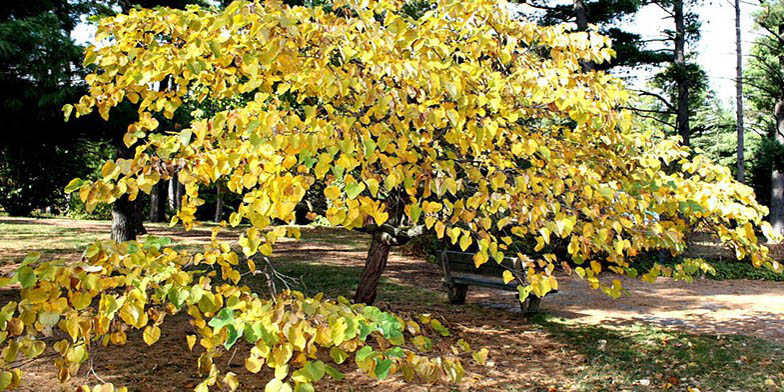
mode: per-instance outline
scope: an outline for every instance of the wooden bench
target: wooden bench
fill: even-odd
[[[502,276],[504,270],[516,271],[525,274],[524,264],[517,258],[505,258],[500,264],[491,259],[477,268],[473,260],[474,254],[444,250],[441,254],[441,263],[444,274],[443,282],[448,292],[449,301],[453,304],[464,304],[466,297],[468,286],[479,286],[516,292],[518,283],[515,279],[506,285],[503,281]],[[524,315],[538,312],[541,299],[534,294],[530,294],[525,302],[520,302],[521,311]]]

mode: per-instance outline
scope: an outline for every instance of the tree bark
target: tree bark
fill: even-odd
[[[111,239],[118,242],[131,241],[136,239],[135,210],[135,202],[128,200],[128,194],[123,195],[112,204],[112,214]]]
[[[735,18],[736,40],[736,111],[737,133],[737,163],[736,180],[742,183],[745,181],[744,152],[744,135],[743,106],[742,91],[743,87],[742,74],[742,47],[741,42],[740,15],[740,0],[735,0]]]
[[[173,177],[169,180],[168,187],[168,205],[170,210],[175,211],[177,210],[176,196],[177,190],[177,177],[176,172]]]
[[[178,181],[177,184],[176,191],[176,209],[178,212],[181,210],[182,204],[182,198],[185,193],[185,188],[183,184]]]
[[[677,104],[677,115],[676,120],[678,133],[682,138],[683,145],[690,146],[689,106],[689,100],[688,77],[686,65],[685,52],[686,39],[683,0],[675,0],[673,5],[674,9],[674,18],[676,27],[674,43],[674,64],[676,68],[676,82],[678,91]]]
[[[575,17],[578,31],[588,31],[588,17],[586,8],[583,0],[574,0],[573,6],[573,10]],[[595,62],[589,61],[581,61],[581,67],[584,72],[588,72],[594,70],[596,66]]]
[[[145,200],[141,191],[137,196],[137,197],[134,201],[134,219],[135,231],[137,235],[147,234],[147,232],[143,225],[144,217],[144,202]]]
[[[221,188],[220,184],[216,184],[216,206],[215,211],[214,222],[217,223],[221,222],[223,213],[223,202]]]
[[[784,234],[784,172],[778,170],[774,167],[772,172],[771,191],[770,221],[775,232]],[[784,100],[779,100],[776,104],[775,108],[776,126],[774,138],[777,143],[784,144]]]
[[[367,257],[365,266],[362,272],[357,290],[354,297],[354,303],[364,303],[370,306],[375,301],[378,283],[387,263],[389,253],[392,245],[391,236],[381,231],[377,231],[373,235]]]
[[[164,180],[160,180],[153,188],[150,197],[150,206],[149,221],[154,222],[164,222],[165,218],[167,195],[167,182]]]
[[[777,170],[776,166],[778,162],[774,162],[774,167],[772,171],[770,213],[770,222],[773,227],[774,232],[784,234],[784,172]],[[779,99],[774,108],[774,113],[776,120],[776,128],[774,131],[773,139],[778,143],[784,144],[784,90],[779,93]],[[778,25],[778,32],[780,37],[784,36],[784,24]],[[784,66],[784,54],[779,54],[779,60],[780,66]]]

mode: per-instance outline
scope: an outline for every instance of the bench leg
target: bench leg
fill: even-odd
[[[541,298],[538,297],[534,295],[530,295],[526,301],[527,305],[527,309],[525,309],[523,313],[526,314],[534,314],[539,312],[540,302],[541,304]]]
[[[451,284],[447,286],[449,300],[451,304],[460,305],[465,304],[466,295],[468,286],[461,284]]]

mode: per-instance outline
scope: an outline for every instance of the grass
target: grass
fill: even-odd
[[[724,391],[731,390],[754,391],[784,391],[784,345],[760,339],[736,335],[729,336],[697,335],[640,325],[609,327],[581,324],[543,314],[535,317],[533,322],[548,331],[550,335],[589,359],[587,363],[575,368],[578,390],[614,390],[618,389],[655,390],[698,388],[702,391]]]
[[[559,356],[575,357],[575,366],[569,370],[570,381],[578,391],[617,390],[641,391],[668,390],[686,391],[690,387],[704,391],[784,391],[784,346],[780,343],[742,336],[697,335],[641,325],[587,325],[543,314],[533,318],[531,328],[545,331],[548,339],[565,344],[568,349]],[[97,230],[81,230],[46,224],[16,223],[10,220],[0,220],[0,256],[9,261],[9,254],[20,255],[32,251],[41,251],[46,256],[62,256],[80,253],[83,247],[99,238],[106,238],[108,234]],[[304,251],[295,256],[275,257],[272,261],[278,272],[304,280],[305,285],[299,289],[310,295],[322,292],[331,297],[343,296],[350,297],[355,289],[362,267],[327,264],[316,255]],[[443,291],[417,287],[384,276],[380,283],[378,300],[399,305],[414,305],[423,311],[429,311],[435,305],[447,302]],[[363,251],[367,244],[363,238],[323,229],[303,232],[303,240],[320,248],[340,246],[355,251]],[[266,291],[266,282],[261,275],[247,277],[246,284],[260,292]],[[463,309],[480,319],[489,312],[498,312],[467,304]],[[179,250],[199,245],[190,243],[186,245],[176,245]],[[508,387],[506,392],[521,392],[525,390]]]
[[[25,221],[0,220],[0,252],[4,257],[0,261],[0,265],[7,264],[14,264],[22,260],[27,253],[35,251],[41,252],[44,258],[60,257],[71,254],[79,254],[87,246],[96,240],[108,238],[108,233],[75,230],[70,228],[47,224],[31,224]]]

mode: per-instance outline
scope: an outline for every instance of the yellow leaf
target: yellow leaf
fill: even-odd
[[[473,240],[470,234],[471,233],[464,233],[460,240],[460,247],[462,251],[466,251],[473,242]]]
[[[506,285],[515,279],[513,274],[508,270],[504,270],[503,273],[503,280]]]
[[[257,373],[261,370],[263,363],[263,359],[254,356],[250,356],[245,359],[245,366],[248,371],[252,373]]]
[[[189,350],[193,351],[192,350],[195,344],[196,340],[196,336],[194,335],[187,335],[186,338]]]
[[[334,200],[338,198],[340,194],[340,190],[335,186],[329,186],[325,188],[324,193],[326,197],[330,200]]]
[[[156,326],[147,326],[144,330],[143,334],[143,338],[144,342],[148,345],[152,345],[159,340],[161,332],[160,328]]]
[[[484,365],[487,359],[489,352],[488,348],[483,348],[483,349],[476,351],[475,350],[472,354],[473,359],[480,365]]]

